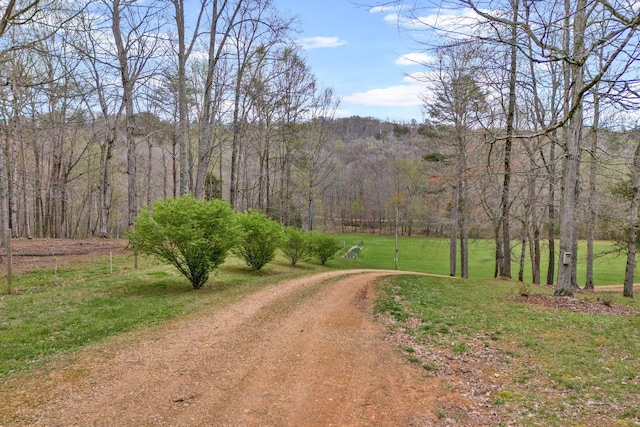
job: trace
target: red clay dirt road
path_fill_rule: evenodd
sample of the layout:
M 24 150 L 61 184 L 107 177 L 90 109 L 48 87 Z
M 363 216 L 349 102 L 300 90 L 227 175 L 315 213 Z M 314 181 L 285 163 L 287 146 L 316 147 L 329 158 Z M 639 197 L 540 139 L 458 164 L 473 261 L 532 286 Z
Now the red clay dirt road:
M 336 271 L 294 280 L 268 287 L 223 310 L 213 311 L 140 336 L 135 340 L 81 353 L 67 366 L 56 368 L 39 378 L 6 382 L 0 406 L 0 425 L 7 426 L 422 426 L 448 425 L 437 408 L 443 405 L 465 407 L 465 400 L 419 367 L 406 362 L 384 338 L 383 326 L 375 322 L 371 313 L 371 300 L 375 282 L 382 276 L 397 273 L 380 271 Z

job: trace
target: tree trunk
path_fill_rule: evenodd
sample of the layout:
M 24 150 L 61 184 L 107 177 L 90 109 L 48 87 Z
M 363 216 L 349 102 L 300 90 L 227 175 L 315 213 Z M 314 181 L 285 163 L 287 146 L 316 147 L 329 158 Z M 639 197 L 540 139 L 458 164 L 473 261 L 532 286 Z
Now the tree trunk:
M 179 140 L 175 136 L 172 140 L 171 154 L 171 158 L 172 166 L 171 164 L 172 172 L 172 197 L 177 198 L 179 191 L 179 172 L 178 168 L 180 160 L 179 158 L 179 154 L 181 147 L 179 147 Z
M 184 0 L 173 0 L 175 12 L 176 29 L 178 37 L 178 66 L 177 87 L 178 97 L 177 101 L 178 105 L 178 137 L 180 174 L 179 185 L 179 195 L 186 195 L 189 191 L 189 171 L 190 165 L 188 153 L 189 153 L 189 126 L 188 105 L 186 77 L 186 64 L 190 51 L 186 46 Z M 197 25 L 194 32 L 198 31 Z
M 136 150 L 136 142 L 133 134 L 134 130 L 133 87 L 133 82 L 127 81 L 125 87 L 123 101 L 125 104 L 126 126 L 127 156 L 127 169 L 128 209 L 128 220 L 127 224 L 129 229 L 133 228 L 138 211 L 137 204 L 137 188 L 136 183 L 137 173 Z
M 594 197 L 594 193 L 592 193 L 592 188 L 594 191 L 595 184 L 595 180 L 592 174 L 593 174 L 592 165 L 590 165 L 590 178 L 588 207 L 589 205 L 588 213 L 587 236 L 586 272 L 585 289 L 590 290 L 594 289 L 593 269 L 594 253 L 595 227 L 596 213 L 592 198 Z M 590 160 L 594 165 L 594 159 Z M 592 179 L 593 181 L 593 188 L 592 185 Z
M 147 165 L 145 189 L 146 196 L 145 205 L 148 210 L 151 206 L 152 200 L 153 200 L 152 193 L 152 187 L 151 182 L 152 184 L 153 158 L 153 146 L 151 138 L 147 138 L 148 160 Z
M 35 193 L 34 200 L 34 225 L 36 237 L 44 237 L 44 203 L 42 195 L 43 194 L 42 181 L 42 172 L 40 147 L 35 138 L 32 142 L 32 147 L 34 158 L 33 164 L 34 166 L 34 189 Z
M 633 290 L 637 248 L 638 231 L 640 227 L 639 221 L 640 189 L 640 140 L 636 147 L 633 160 L 633 182 L 632 186 L 633 194 L 629 218 L 629 226 L 627 246 L 627 258 L 623 294 L 626 297 L 633 298 Z
M 453 187 L 453 193 L 451 211 L 450 245 L 450 276 L 454 277 L 456 276 L 457 260 L 457 242 L 459 219 L 458 220 L 459 211 L 458 204 L 459 200 L 457 187 Z
M 168 198 L 168 190 L 169 180 L 168 178 L 169 174 L 166 155 L 166 152 L 163 148 L 162 153 L 163 175 L 163 198 Z
M 0 144 L 0 232 L 2 236 L 2 247 L 6 249 L 8 244 L 9 235 L 8 212 L 7 189 L 7 179 L 6 162 L 4 144 Z
M 588 208 L 587 239 L 586 280 L 585 289 L 594 290 L 593 270 L 594 250 L 595 230 L 597 218 L 596 195 L 597 154 L 598 144 L 599 110 L 599 84 L 596 84 L 593 93 L 593 106 L 594 114 L 593 123 L 591 131 L 591 142 L 589 164 L 589 171 Z
M 20 230 L 18 218 L 18 201 L 16 185 L 17 181 L 17 163 L 16 150 L 17 138 L 11 138 L 11 141 L 9 145 L 9 152 L 7 156 L 8 160 L 9 160 L 7 169 L 8 173 L 8 195 L 10 218 L 9 228 L 11 229 L 12 237 L 16 238 L 19 236 Z
M 556 223 L 555 200 L 556 177 L 555 176 L 556 171 L 555 160 L 555 139 L 551 142 L 549 158 L 549 189 L 547 213 L 548 215 L 548 247 L 549 251 L 548 256 L 548 263 L 546 285 L 553 285 L 555 277 L 555 257 Z
M 583 113 L 581 91 L 584 85 L 584 64 L 576 59 L 572 63 L 568 64 L 566 72 L 570 78 L 570 99 L 567 105 L 575 106 L 574 112 L 568 123 L 567 141 L 564 152 L 565 158 L 563 176 L 563 190 L 560 217 L 560 258 L 558 262 L 558 279 L 554 293 L 557 296 L 573 296 L 572 284 L 577 258 L 575 250 L 577 246 L 577 200 Z M 583 57 L 584 37 L 586 26 L 586 0 L 577 0 L 576 5 L 576 10 L 573 16 L 573 43 L 572 52 L 574 58 Z M 568 11 L 571 4 L 570 0 L 565 0 L 565 7 Z
M 207 174 L 212 153 L 212 137 L 213 117 L 215 110 L 212 99 L 214 86 L 213 78 L 216 65 L 215 56 L 215 37 L 213 34 L 210 41 L 209 62 L 203 100 L 203 112 L 200 121 L 200 126 L 201 132 L 198 147 L 198 163 L 196 167 L 196 177 L 194 191 L 195 198 L 201 198 L 204 193 L 204 187 Z
M 461 278 L 468 278 L 468 264 L 469 266 L 468 257 L 468 227 L 464 217 L 461 217 L 460 234 L 460 250 L 461 272 Z
M 468 236 L 469 230 L 467 222 L 466 195 L 466 177 L 465 179 L 466 162 L 463 155 L 462 167 L 463 171 L 459 172 L 459 190 L 458 195 L 459 199 L 458 204 L 458 215 L 460 239 L 460 254 L 461 276 L 463 278 L 468 278 Z
M 309 231 L 313 231 L 314 223 L 314 207 L 313 188 L 311 187 L 309 188 L 308 199 L 308 213 L 309 217 L 308 221 L 309 225 L 308 229 Z
M 524 270 L 526 258 L 527 238 L 528 221 L 525 219 L 522 224 L 521 235 L 521 249 L 520 253 L 519 262 L 518 281 L 523 283 L 524 279 Z
M 511 26 L 511 44 L 510 59 L 509 82 L 509 97 L 506 121 L 506 136 L 504 152 L 504 172 L 502 196 L 501 202 L 502 214 L 501 218 L 503 227 L 502 235 L 504 252 L 500 272 L 500 278 L 511 279 L 511 254 L 509 208 L 510 204 L 511 157 L 512 143 L 514 129 L 516 98 L 517 66 L 517 25 L 519 0 L 513 1 L 513 23 Z
M 93 191 L 94 179 L 92 178 L 88 178 L 86 184 L 86 193 L 85 200 L 83 206 L 83 211 L 86 206 L 86 227 L 82 235 L 84 237 L 93 237 L 95 233 L 98 224 L 97 221 L 94 225 L 93 211 L 94 203 L 94 189 Z M 92 170 L 94 160 L 91 156 L 87 156 L 86 160 L 87 162 L 87 170 Z
M 239 161 L 238 157 L 240 138 L 240 130 L 241 128 L 239 120 L 240 101 L 241 95 L 240 89 L 241 85 L 241 78 L 240 74 L 237 78 L 234 99 L 234 105 L 232 126 L 233 132 L 232 139 L 231 156 L 230 179 L 229 200 L 232 207 L 237 209 L 237 195 L 239 170 L 238 165 Z
M 135 81 L 129 66 L 129 50 L 131 46 L 125 44 L 121 32 L 121 5 L 120 0 L 113 0 L 112 30 L 116 46 L 120 74 L 123 93 L 122 102 L 125 112 L 125 139 L 127 147 L 127 174 L 128 208 L 127 222 L 129 230 L 133 227 L 137 213 L 136 165 L 136 144 L 134 136 L 134 113 L 133 96 Z
M 580 106 L 570 122 L 569 139 L 566 144 L 563 180 L 563 192 L 560 213 L 560 255 L 558 265 L 558 279 L 554 294 L 558 296 L 573 296 L 572 283 L 573 279 L 574 265 L 577 261 L 575 252 L 576 242 L 577 193 L 580 143 L 582 124 L 582 110 Z
M 266 125 L 266 142 L 264 151 L 265 165 L 264 174 L 265 178 L 264 187 L 264 205 L 263 210 L 268 217 L 270 215 L 271 203 L 271 195 L 270 158 L 271 143 L 270 138 L 270 122 L 268 121 Z
M 502 262 L 502 255 L 503 257 L 502 251 L 500 233 L 500 223 L 495 223 L 494 220 L 495 226 L 494 224 L 493 230 L 495 245 L 495 253 L 494 274 L 494 278 L 498 278 L 500 271 L 500 266 Z
M 541 284 L 540 269 L 541 250 L 540 247 L 540 229 L 536 221 L 532 226 L 532 235 L 529 240 L 530 244 L 530 254 L 532 266 L 532 280 L 534 284 Z
M 10 217 L 9 226 L 13 237 L 18 237 L 21 233 L 21 226 L 18 220 L 19 214 L 19 205 L 17 192 L 18 172 L 18 150 L 17 146 L 20 139 L 20 135 L 19 131 L 21 119 L 20 112 L 22 108 L 20 100 L 22 97 L 17 84 L 15 76 L 11 80 L 13 118 L 10 121 L 10 137 L 8 138 L 7 151 L 8 197 Z M 25 187 L 22 192 L 26 191 Z
M 57 135 L 53 137 L 53 144 L 51 156 L 51 167 L 49 176 L 50 188 L 48 213 L 50 226 L 49 233 L 49 237 L 62 238 L 62 175 L 62 135 Z
M 31 216 L 29 205 L 28 194 L 31 190 L 31 185 L 30 183 L 27 169 L 26 152 L 25 142 L 21 140 L 20 149 L 21 177 L 22 195 L 23 212 L 25 235 L 28 239 L 32 239 Z
M 536 213 L 536 176 L 532 173 L 535 168 L 535 163 L 532 157 L 530 159 L 530 168 L 532 172 L 528 179 L 528 221 L 529 225 L 526 231 L 528 238 L 530 250 L 530 254 L 532 269 L 532 280 L 534 284 L 540 284 L 540 233 L 539 224 Z
M 99 203 L 100 215 L 99 222 L 99 237 L 106 238 L 109 236 L 109 222 L 111 202 L 111 169 L 112 153 L 114 141 L 113 134 L 106 137 L 106 139 L 101 146 L 100 168 L 101 172 L 99 191 Z M 111 132 L 115 133 L 115 129 Z
M 627 247 L 627 255 L 625 275 L 623 292 L 623 296 L 626 297 L 633 298 L 633 288 L 636 259 L 636 242 L 631 240 Z M 638 213 L 637 201 L 636 199 L 635 214 L 636 224 L 631 227 L 629 238 L 637 239 L 638 225 L 637 227 Z M 636 193 L 638 193 L 637 188 L 636 189 Z

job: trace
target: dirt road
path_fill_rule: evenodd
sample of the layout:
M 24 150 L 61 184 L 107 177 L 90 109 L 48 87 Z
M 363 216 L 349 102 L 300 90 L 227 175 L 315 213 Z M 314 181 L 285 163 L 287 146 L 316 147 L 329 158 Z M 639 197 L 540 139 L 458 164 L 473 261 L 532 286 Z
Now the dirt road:
M 349 271 L 324 273 L 271 286 L 228 308 L 177 323 L 126 345 L 83 353 L 69 366 L 51 371 L 49 378 L 32 379 L 40 386 L 27 383 L 11 384 L 16 420 L 6 425 L 64 426 L 378 426 L 444 425 L 437 410 L 440 404 L 449 405 L 458 398 L 436 378 L 424 376 L 424 371 L 402 359 L 390 344 L 385 342 L 383 327 L 373 321 L 370 305 L 374 282 L 381 276 L 395 273 L 376 271 Z

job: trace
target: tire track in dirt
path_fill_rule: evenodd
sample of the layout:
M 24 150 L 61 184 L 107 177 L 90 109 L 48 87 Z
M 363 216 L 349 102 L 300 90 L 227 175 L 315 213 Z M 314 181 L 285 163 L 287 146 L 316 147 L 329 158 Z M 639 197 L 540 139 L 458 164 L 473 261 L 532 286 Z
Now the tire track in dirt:
M 384 339 L 384 329 L 372 319 L 370 305 L 374 284 L 381 276 L 406 273 L 392 271 L 351 270 L 324 273 L 268 287 L 224 309 L 177 323 L 169 329 L 151 334 L 140 341 L 117 350 L 89 351 L 81 355 L 66 369 L 52 371 L 42 395 L 29 394 L 30 383 L 12 384 L 15 394 L 21 397 L 14 407 L 18 421 L 5 425 L 64 426 L 349 426 L 371 425 L 384 426 L 439 425 L 436 407 L 457 398 L 435 378 L 425 378 L 419 367 L 406 363 Z

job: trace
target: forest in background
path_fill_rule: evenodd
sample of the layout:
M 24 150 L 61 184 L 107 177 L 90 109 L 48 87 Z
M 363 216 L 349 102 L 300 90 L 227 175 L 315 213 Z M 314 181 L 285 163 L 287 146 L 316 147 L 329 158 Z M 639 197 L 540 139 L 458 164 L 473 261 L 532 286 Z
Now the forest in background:
M 496 276 L 511 277 L 511 257 L 529 258 L 536 282 L 543 282 L 540 252 L 548 249 L 547 284 L 557 280 L 557 295 L 570 295 L 575 284 L 578 239 L 615 239 L 628 258 L 627 277 L 633 279 L 640 198 L 640 136 L 636 130 L 638 98 L 636 69 L 640 16 L 635 3 L 582 0 L 550 2 L 515 0 L 507 2 L 462 0 L 442 3 L 464 8 L 473 19 L 450 21 L 436 44 L 420 46 L 430 56 L 417 78 L 430 84 L 424 98 L 425 122 L 392 123 L 372 118 L 336 118 L 340 97 L 316 79 L 295 42 L 296 20 L 277 11 L 270 0 L 240 0 L 189 2 L 183 0 L 66 2 L 62 1 L 11 0 L 1 7 L 0 44 L 0 228 L 4 245 L 9 237 L 123 237 L 142 207 L 151 207 L 156 199 L 186 195 L 227 200 L 237 211 L 260 210 L 283 224 L 330 231 L 393 232 L 397 223 L 402 234 L 450 237 L 451 275 L 468 276 L 468 239 L 478 237 L 496 240 Z M 419 21 L 428 6 L 417 2 L 410 8 L 396 0 L 399 19 Z M 511 254 L 511 242 L 517 239 L 528 253 Z M 587 265 L 587 287 L 594 285 Z M 633 295 L 626 280 L 625 295 Z

